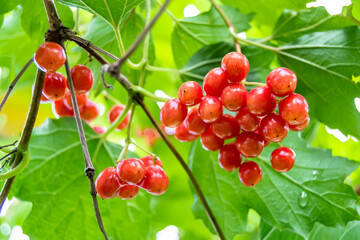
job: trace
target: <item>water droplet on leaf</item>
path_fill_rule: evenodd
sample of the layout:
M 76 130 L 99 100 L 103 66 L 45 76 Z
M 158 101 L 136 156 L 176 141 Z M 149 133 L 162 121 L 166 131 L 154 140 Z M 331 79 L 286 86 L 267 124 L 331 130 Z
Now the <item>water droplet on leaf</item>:
M 307 203 L 308 205 L 309 198 L 308 194 L 304 191 L 302 191 L 300 196 L 299 199 L 299 205 L 302 207 L 306 207 Z

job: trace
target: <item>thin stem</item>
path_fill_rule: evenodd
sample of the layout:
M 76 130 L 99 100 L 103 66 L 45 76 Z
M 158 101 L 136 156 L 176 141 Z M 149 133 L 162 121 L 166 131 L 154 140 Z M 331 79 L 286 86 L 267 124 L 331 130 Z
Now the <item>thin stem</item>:
M 15 145 L 18 141 L 19 140 L 15 140 L 13 143 L 1 146 L 0 145 L 0 149 L 6 148 L 11 146 L 15 146 Z
M 127 152 L 130 142 L 125 142 L 125 144 L 116 162 L 117 163 L 119 163 L 124 157 L 126 153 L 127 155 Z
M 240 42 L 244 43 L 244 44 L 256 46 L 260 48 L 266 49 L 274 52 L 278 52 L 278 50 L 277 48 L 262 44 L 258 42 L 250 41 L 246 39 L 241 38 L 235 33 L 234 29 L 230 28 L 229 29 L 230 34 Z
M 32 57 L 25 65 L 18 74 L 15 78 L 11 83 L 2 101 L 1 100 L 0 108 L 0 112 L 5 104 L 11 92 L 21 77 L 27 69 L 32 63 L 34 60 Z
M 75 20 L 75 24 L 74 29 L 76 32 L 76 33 L 80 34 L 80 28 L 79 30 L 80 22 L 80 8 L 76 8 Z
M 0 159 L 0 163 L 2 161 L 11 155 L 17 152 L 17 149 L 15 149 L 11 151 L 2 157 Z
M 157 155 L 151 152 L 139 145 L 135 143 L 136 142 L 131 139 L 130 143 L 137 147 L 146 153 L 152 156 L 152 157 L 156 157 Z
M 110 100 L 116 104 L 121 104 L 119 100 L 118 100 L 114 97 L 106 92 L 107 91 L 102 91 L 102 93 L 104 97 L 106 100 Z
M 245 81 L 241 83 L 243 83 L 243 85 L 251 85 L 262 86 L 266 86 L 266 84 L 265 83 L 255 82 L 249 82 Z
M 146 70 L 150 71 L 165 72 L 172 72 L 179 73 L 179 75 L 182 71 L 183 70 L 177 69 L 166 68 L 149 65 L 146 65 Z
M 145 89 L 139 86 L 134 86 L 133 89 L 135 92 L 139 93 L 144 96 L 152 100 L 160 102 L 165 102 L 169 100 L 169 98 L 165 98 L 157 96 L 156 95 L 151 93 Z
M 133 121 L 136 106 L 137 105 L 133 104 L 128 125 L 127 130 L 127 136 L 125 140 L 125 146 L 119 157 L 120 160 L 124 158 L 126 158 L 128 150 L 129 145 L 131 141 L 131 129 Z

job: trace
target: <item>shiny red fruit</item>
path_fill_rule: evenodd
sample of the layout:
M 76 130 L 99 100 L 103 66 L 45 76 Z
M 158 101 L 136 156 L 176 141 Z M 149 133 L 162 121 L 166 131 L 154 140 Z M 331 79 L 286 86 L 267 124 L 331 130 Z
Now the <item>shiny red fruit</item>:
M 202 134 L 208 128 L 209 124 L 204 122 L 200 117 L 198 111 L 198 107 L 194 107 L 196 108 L 191 109 L 188 114 L 183 123 L 186 128 L 191 134 L 198 135 Z
M 310 122 L 310 117 L 308 116 L 304 122 L 300 124 L 296 125 L 289 125 L 289 129 L 293 131 L 302 131 L 307 127 Z
M 202 89 L 200 85 L 197 82 L 193 81 L 187 81 L 189 82 L 184 82 L 180 87 L 178 91 L 178 97 L 180 101 L 184 104 L 188 106 L 193 106 L 199 104 L 203 96 Z
M 288 125 L 278 114 L 270 113 L 270 114 L 263 118 L 259 129 L 259 133 L 263 136 L 266 141 L 275 142 L 280 142 L 287 136 L 289 129 Z
M 264 116 L 267 114 L 271 113 L 276 107 L 277 103 L 276 99 L 272 94 L 269 88 L 268 87 L 264 87 L 260 86 L 262 87 L 257 87 L 251 90 L 247 95 L 247 107 L 250 112 L 258 116 Z
M 279 147 L 273 151 L 270 158 L 273 169 L 279 172 L 286 172 L 290 170 L 293 166 L 295 161 L 296 156 L 295 152 L 291 149 L 287 147 Z
M 297 84 L 297 78 L 295 74 L 290 70 L 286 68 L 282 67 L 281 67 L 274 70 L 267 76 L 266 81 L 267 85 L 275 96 L 282 97 L 286 96 L 294 92 Z
M 97 193 L 100 198 L 105 199 L 110 199 L 116 197 L 118 193 L 120 188 L 120 184 L 115 174 L 115 168 L 113 167 L 109 167 L 105 169 L 98 175 L 98 176 L 95 183 Z
M 73 109 L 66 106 L 65 101 L 66 100 L 63 99 L 53 102 L 53 111 L 54 115 L 55 115 L 59 117 L 70 117 L 74 116 L 74 112 Z
M 128 158 L 130 159 L 125 159 L 119 162 L 116 167 L 116 173 L 119 178 L 120 179 L 130 184 L 136 184 L 140 182 L 143 178 L 145 174 L 145 166 L 141 160 L 134 158 Z
M 154 162 L 153 156 L 149 155 L 146 156 L 144 156 L 141 158 L 140 159 L 143 163 L 145 167 L 151 166 L 152 165 L 156 165 L 162 168 L 163 167 L 163 163 L 161 161 L 157 156 Z
M 204 96 L 199 106 L 199 115 L 202 120 L 207 123 L 211 123 L 214 122 L 219 119 L 222 114 L 223 114 L 223 110 L 221 101 L 216 97 L 212 96 Z
M 237 120 L 233 116 L 226 114 L 224 114 L 215 122 L 211 124 L 213 133 L 220 138 L 225 139 L 230 139 L 235 137 L 239 134 L 240 130 L 240 128 Z
M 88 94 L 86 93 L 82 94 L 76 94 L 77 104 L 79 108 L 83 107 L 86 103 L 88 100 Z M 73 108 L 72 102 L 71 95 L 70 91 L 67 91 L 65 94 L 65 103 L 71 108 Z
M 139 186 L 144 189 L 149 193 L 155 195 L 162 195 L 167 189 L 169 185 L 169 180 L 167 175 L 164 170 L 160 167 L 156 165 L 153 165 L 146 168 L 146 173 L 143 179 L 138 185 Z
M 306 100 L 302 95 L 298 94 L 292 94 L 287 97 L 279 101 L 279 113 L 280 115 L 288 124 L 293 125 L 298 125 L 305 122 L 308 116 L 308 110 L 309 112 L 308 104 Z
M 116 104 L 118 105 L 114 105 L 109 112 L 108 119 L 111 124 L 119 117 L 124 110 L 125 108 L 125 106 L 121 104 Z M 130 116 L 131 115 L 127 114 L 126 115 L 124 119 L 116 128 L 116 129 L 120 130 L 127 127 L 129 122 Z
M 50 98 L 49 100 L 42 92 L 40 102 L 43 103 L 47 103 L 51 102 Z
M 187 142 L 194 141 L 197 137 L 198 139 L 199 135 L 195 135 L 190 133 L 186 128 L 184 125 L 184 123 L 181 123 L 177 128 L 176 126 L 175 133 L 175 137 L 181 142 Z
M 220 149 L 219 155 L 218 153 L 218 158 L 220 166 L 225 170 L 230 172 L 236 170 L 240 165 L 242 160 L 241 155 L 237 149 L 234 143 L 230 143 L 225 145 Z
M 163 124 L 168 127 L 176 127 L 180 125 L 183 122 L 187 115 L 188 110 L 187 106 L 180 101 L 181 100 L 174 98 L 176 99 L 171 99 L 167 101 L 163 107 L 161 108 L 160 115 L 160 119 Z
M 43 71 L 55 72 L 56 71 L 65 63 L 66 59 L 65 51 L 64 50 L 60 44 L 53 42 L 45 42 L 38 48 L 35 54 L 34 59 L 37 66 Z
M 79 94 L 85 93 L 91 90 L 93 83 L 93 75 L 90 69 L 83 65 L 75 65 L 75 66 L 71 68 L 71 76 L 73 81 L 74 87 L 76 93 Z
M 239 82 L 246 78 L 249 72 L 249 64 L 248 60 L 245 55 L 242 54 L 238 52 L 230 52 L 223 57 L 221 64 L 221 66 L 224 70 L 228 79 L 232 82 Z
M 204 149 L 208 151 L 215 151 L 220 149 L 224 144 L 224 139 L 219 138 L 219 137 L 214 134 L 211 127 L 210 127 L 202 134 L 201 135 L 201 142 Z
M 237 120 L 239 124 L 241 130 L 249 132 L 253 132 L 259 129 L 261 119 L 257 117 L 257 116 L 253 114 L 245 107 L 246 108 L 241 108 L 235 117 Z
M 247 91 L 245 87 L 240 83 L 233 83 L 224 88 L 221 95 L 221 101 L 224 106 L 225 107 L 230 111 L 237 111 L 241 108 L 246 106 Z
M 239 152 L 245 157 L 246 157 L 250 158 L 259 156 L 263 150 L 264 144 L 263 138 L 259 135 L 255 133 L 251 132 L 241 132 L 236 139 L 236 146 Z
M 101 134 L 105 132 L 106 131 L 106 127 L 102 126 L 93 126 L 93 129 L 96 133 Z
M 247 161 L 247 162 L 242 163 L 239 168 L 239 173 L 238 171 L 239 178 L 243 185 L 247 186 L 248 187 L 253 187 L 257 185 L 260 181 L 262 177 L 262 171 L 259 165 L 255 162 L 251 161 Z
M 218 97 L 220 96 L 223 90 L 227 85 L 228 84 L 228 80 L 223 69 L 221 68 L 215 68 L 211 70 L 210 70 L 205 77 L 203 83 L 204 92 L 208 95 Z
M 124 200 L 129 200 L 135 198 L 138 193 L 139 189 L 139 187 L 135 185 L 123 185 L 125 186 L 121 186 L 120 188 L 117 196 Z
M 47 72 L 45 76 L 43 88 L 42 92 L 49 100 L 56 101 L 61 99 L 65 96 L 66 88 L 66 79 L 61 73 L 57 72 Z
M 92 121 L 96 119 L 98 117 L 99 113 L 99 109 L 96 103 L 91 101 L 87 101 L 86 104 L 79 109 L 81 118 L 85 121 Z

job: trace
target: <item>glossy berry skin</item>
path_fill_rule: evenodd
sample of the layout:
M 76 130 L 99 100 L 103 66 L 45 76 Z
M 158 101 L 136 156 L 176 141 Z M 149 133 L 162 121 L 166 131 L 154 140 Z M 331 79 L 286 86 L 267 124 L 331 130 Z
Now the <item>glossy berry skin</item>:
M 183 123 L 176 127 L 175 132 L 175 137 L 181 142 L 187 142 L 194 141 L 197 137 L 198 139 L 199 135 L 195 135 L 190 133 L 186 128 L 184 125 L 184 123 Z
M 198 135 L 202 134 L 208 128 L 209 124 L 204 122 L 200 117 L 198 111 L 198 107 L 194 107 L 196 108 L 191 109 L 188 114 L 183 123 L 186 128 L 191 134 Z
M 85 105 L 79 109 L 81 118 L 85 121 L 89 121 L 88 122 L 95 120 L 98 117 L 99 113 L 99 109 L 96 103 L 91 101 L 87 101 Z
M 74 116 L 74 112 L 73 109 L 69 108 L 65 103 L 64 99 L 60 99 L 62 100 L 55 101 L 52 106 L 53 108 L 53 112 L 55 116 L 64 117 L 70 117 Z
M 210 70 L 205 77 L 203 83 L 204 92 L 208 95 L 218 97 L 220 96 L 224 88 L 227 86 L 228 82 L 225 72 L 222 68 L 215 68 L 211 70 Z
M 129 200 L 135 198 L 138 193 L 139 189 L 139 187 L 135 185 L 123 185 L 125 186 L 121 186 L 120 188 L 117 196 L 124 200 Z
M 128 158 L 130 159 L 125 159 L 119 162 L 116 167 L 116 173 L 119 179 L 130 184 L 136 184 L 140 182 L 143 178 L 145 175 L 146 170 L 145 166 L 141 160 L 134 158 Z
M 66 59 L 65 51 L 64 50 L 60 44 L 53 42 L 45 42 L 38 48 L 35 54 L 34 59 L 37 66 L 43 71 L 55 72 L 56 71 L 65 63 Z
M 223 112 L 222 104 L 220 100 L 216 97 L 212 96 L 204 96 L 200 104 L 198 109 L 200 118 L 206 123 L 210 123 L 214 122 L 219 119 Z
M 295 161 L 296 156 L 295 152 L 291 149 L 287 147 L 279 147 L 272 152 L 270 159 L 273 169 L 279 172 L 286 172 L 290 170 L 293 166 Z
M 249 72 L 249 64 L 248 60 L 245 55 L 242 54 L 237 52 L 230 52 L 223 57 L 221 64 L 221 66 L 224 70 L 228 79 L 232 82 L 239 82 L 245 79 Z
M 138 185 L 149 193 L 155 195 L 162 195 L 167 189 L 169 185 L 169 180 L 167 175 L 164 170 L 160 167 L 156 165 L 153 165 L 146 168 L 146 173 L 143 179 Z
M 82 94 L 76 94 L 77 104 L 79 108 L 83 107 L 86 103 L 88 100 L 88 94 L 86 93 Z M 72 102 L 71 95 L 70 91 L 67 91 L 65 94 L 65 103 L 71 108 L 73 108 Z
M 280 115 L 288 124 L 293 125 L 298 125 L 306 121 L 306 120 L 308 116 L 308 110 L 309 112 L 308 104 L 306 100 L 302 95 L 298 94 L 292 94 L 287 97 L 279 101 L 279 113 Z
M 261 120 L 257 116 L 253 114 L 245 107 L 246 108 L 241 108 L 235 117 L 239 124 L 241 130 L 249 132 L 253 132 L 255 131 L 259 128 Z
M 162 168 L 163 167 L 163 163 L 161 161 L 157 156 L 154 162 L 153 160 L 153 156 L 149 155 L 146 155 L 139 159 L 143 162 L 143 163 L 145 166 L 146 167 L 153 165 L 156 165 Z
M 100 198 L 105 199 L 110 199 L 116 197 L 118 193 L 120 188 L 120 184 L 115 174 L 115 168 L 113 167 L 109 167 L 105 169 L 98 175 L 98 176 L 95 183 L 97 193 Z
M 247 161 L 247 162 L 242 163 L 239 168 L 239 173 L 238 171 L 239 178 L 243 185 L 247 186 L 248 187 L 253 187 L 257 185 L 260 181 L 262 177 L 262 171 L 259 165 L 255 162 L 251 161 Z
M 225 139 L 230 139 L 235 137 L 239 134 L 240 130 L 239 124 L 238 124 L 237 120 L 233 116 L 226 114 L 224 114 L 215 122 L 211 124 L 213 133 L 220 138 Z
M 269 87 L 271 91 L 275 96 L 282 97 L 286 96 L 294 92 L 297 84 L 297 78 L 295 74 L 290 70 L 286 68 L 282 67 L 275 69 L 267 76 L 266 81 L 267 86 Z
M 220 149 L 219 155 L 218 153 L 218 158 L 220 166 L 225 170 L 231 172 L 237 169 L 240 165 L 242 160 L 241 155 L 238 151 L 234 143 L 230 143 L 225 145 Z
M 236 139 L 236 146 L 238 150 L 242 155 L 242 156 L 250 158 L 259 156 L 263 150 L 264 144 L 263 138 L 259 135 L 255 133 L 251 132 L 241 132 Z
M 259 133 L 263 136 L 266 141 L 275 142 L 280 142 L 287 136 L 289 129 L 288 124 L 277 114 L 271 113 L 262 119 L 261 124 L 259 129 Z
M 43 103 L 47 103 L 51 102 L 50 98 L 49 100 L 42 92 L 40 102 Z
M 93 83 L 93 75 L 90 69 L 83 65 L 76 65 L 71 68 L 71 75 L 73 82 L 74 88 L 76 93 L 79 94 L 85 93 L 91 90 Z
M 184 82 L 180 87 L 178 91 L 178 97 L 180 101 L 184 104 L 188 106 L 193 106 L 199 104 L 203 96 L 202 89 L 200 85 L 197 82 L 193 81 L 187 81 L 189 82 Z
M 241 108 L 246 106 L 247 91 L 245 87 L 240 83 L 233 83 L 224 88 L 224 89 L 221 95 L 221 101 L 224 106 L 225 107 L 230 111 L 237 111 Z
M 56 101 L 61 99 L 65 96 L 66 88 L 66 79 L 61 73 L 57 72 L 51 73 L 53 72 L 47 72 L 45 76 L 43 88 L 42 92 L 49 100 Z
M 188 110 L 187 106 L 180 101 L 181 100 L 174 98 L 176 99 L 171 99 L 167 101 L 163 107 L 161 108 L 160 115 L 160 119 L 163 124 L 168 127 L 176 127 L 180 125 L 185 119 L 187 115 Z
M 251 90 L 247 95 L 247 107 L 250 112 L 258 116 L 264 116 L 267 114 L 271 113 L 276 107 L 277 103 L 276 99 L 272 94 L 269 88 L 268 87 L 264 87 L 260 86 L 262 87 L 257 87 Z
M 102 126 L 93 126 L 93 129 L 96 133 L 101 134 L 105 132 L 106 131 L 106 127 Z
M 308 116 L 304 122 L 300 124 L 296 125 L 289 125 L 289 129 L 293 131 L 301 131 L 305 129 L 308 125 L 310 122 L 310 117 Z
M 202 134 L 201 135 L 201 142 L 204 149 L 208 151 L 215 151 L 220 149 L 224 144 L 224 139 L 222 139 L 216 136 L 213 132 L 211 127 L 210 127 Z
M 124 110 L 125 108 L 125 106 L 121 104 L 116 104 L 118 105 L 114 105 L 109 112 L 108 119 L 111 124 L 119 117 Z M 130 116 L 131 115 L 127 114 L 124 119 L 116 128 L 116 129 L 120 130 L 127 127 L 129 122 Z

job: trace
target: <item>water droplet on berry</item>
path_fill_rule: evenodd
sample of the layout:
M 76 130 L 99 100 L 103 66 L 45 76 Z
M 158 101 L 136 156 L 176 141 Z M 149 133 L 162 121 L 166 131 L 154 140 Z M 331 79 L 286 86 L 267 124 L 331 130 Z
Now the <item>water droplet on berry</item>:
M 304 207 L 302 208 L 306 207 L 307 203 L 308 204 L 309 199 L 308 194 L 304 191 L 302 191 L 300 196 L 299 199 L 299 203 L 300 207 Z

